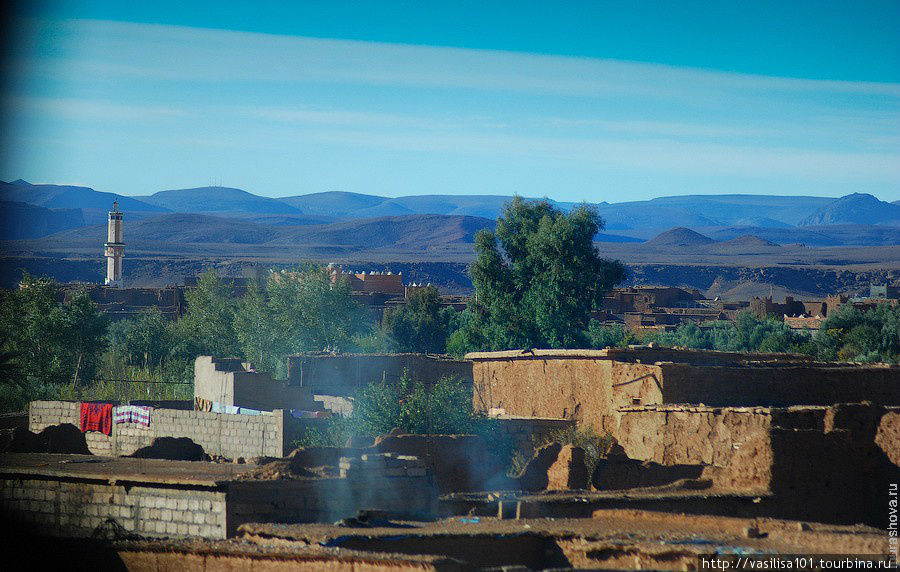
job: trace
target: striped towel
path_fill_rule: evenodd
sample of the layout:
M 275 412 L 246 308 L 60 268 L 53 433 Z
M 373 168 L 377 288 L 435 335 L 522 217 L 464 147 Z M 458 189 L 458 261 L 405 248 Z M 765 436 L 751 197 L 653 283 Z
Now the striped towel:
M 143 406 L 125 405 L 116 407 L 113 415 L 115 423 L 132 423 L 146 427 L 150 426 L 150 412 L 151 408 L 148 406 Z

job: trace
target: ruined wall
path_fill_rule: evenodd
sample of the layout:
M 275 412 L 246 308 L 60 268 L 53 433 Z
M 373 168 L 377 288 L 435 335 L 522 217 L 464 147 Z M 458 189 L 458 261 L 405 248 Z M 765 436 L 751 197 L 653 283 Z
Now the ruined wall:
M 533 446 L 546 440 L 554 433 L 575 427 L 575 421 L 570 419 L 558 419 L 523 417 L 501 417 L 496 419 L 500 434 L 510 438 L 518 450 L 525 451 L 530 451 Z
M 822 407 L 768 408 L 724 408 L 669 406 L 634 408 L 623 412 L 620 442 L 629 457 L 665 464 L 706 465 L 703 474 L 719 491 L 771 495 L 775 498 L 774 509 L 782 517 L 816 519 L 828 522 L 863 522 L 880 527 L 887 515 L 878 499 L 887 489 L 887 483 L 900 479 L 900 466 L 896 454 L 897 410 L 869 403 L 856 403 Z
M 352 395 L 359 387 L 384 380 L 389 381 L 399 380 L 405 369 L 413 379 L 427 384 L 436 382 L 444 377 L 455 377 L 469 383 L 472 379 L 472 364 L 466 361 L 442 358 L 420 354 L 319 354 L 311 353 L 288 357 L 289 384 L 309 389 L 313 393 L 325 395 L 346 396 Z
M 700 464 L 724 467 L 730 464 L 736 452 L 758 437 L 767 435 L 773 425 L 798 429 L 810 429 L 823 430 L 826 409 L 821 407 L 799 408 L 779 410 L 768 408 L 719 408 L 699 406 L 660 405 L 631 407 L 622 409 L 618 440 L 629 458 L 668 465 L 683 464 Z
M 226 510 L 225 493 L 212 490 L 182 490 L 171 488 L 114 485 L 53 479 L 4 477 L 0 481 L 0 513 L 36 528 L 44 535 L 78 537 L 89 537 L 95 528 L 112 517 L 127 530 L 147 537 L 176 536 L 198 536 L 221 539 L 226 537 Z
M 290 435 L 297 433 L 292 428 L 303 422 L 292 418 L 280 411 L 256 416 L 223 414 L 208 412 L 162 409 L 153 409 L 151 413 L 151 425 L 147 428 L 129 423 L 113 424 L 111 436 L 96 432 L 87 432 L 85 438 L 89 449 L 94 455 L 114 456 L 129 455 L 141 447 L 149 446 L 156 437 L 186 437 L 203 447 L 206 453 L 231 458 L 265 456 L 281 457 L 288 452 Z M 36 433 L 49 426 L 67 423 L 80 427 L 80 404 L 76 402 L 50 401 L 33 401 L 29 408 L 29 429 Z

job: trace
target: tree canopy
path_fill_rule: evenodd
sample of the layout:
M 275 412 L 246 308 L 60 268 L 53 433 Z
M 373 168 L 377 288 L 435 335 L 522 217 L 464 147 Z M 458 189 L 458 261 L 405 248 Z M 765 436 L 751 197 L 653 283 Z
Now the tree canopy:
M 393 342 L 396 351 L 406 352 L 445 353 L 449 335 L 457 327 L 457 311 L 452 308 L 442 306 L 438 290 L 433 285 L 413 291 L 402 306 L 386 309 L 382 323 L 383 329 Z
M 583 205 L 567 213 L 547 201 L 528 201 L 516 196 L 504 209 L 498 220 L 496 231 L 481 230 L 475 236 L 476 259 L 470 270 L 476 294 L 464 320 L 463 331 L 456 333 L 452 345 L 457 348 L 494 350 L 539 347 L 584 347 L 588 342 L 587 333 L 591 311 L 599 306 L 605 292 L 624 279 L 626 271 L 620 262 L 602 258 L 592 240 L 605 225 L 593 206 Z

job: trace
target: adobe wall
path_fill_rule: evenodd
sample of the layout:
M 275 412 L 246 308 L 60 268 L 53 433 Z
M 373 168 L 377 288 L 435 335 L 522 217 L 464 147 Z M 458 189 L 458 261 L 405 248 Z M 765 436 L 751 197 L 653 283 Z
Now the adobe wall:
M 810 357 L 786 354 L 750 354 L 657 348 L 598 350 L 540 350 L 474 353 L 465 356 L 473 362 L 474 391 L 473 402 L 476 410 L 486 412 L 499 407 L 509 415 L 573 419 L 600 432 L 619 433 L 620 408 L 638 405 L 701 404 L 723 407 L 756 406 L 828 405 L 832 403 L 869 401 L 886 405 L 900 405 L 900 367 L 879 365 L 861 366 L 812 363 Z
M 658 382 L 661 378 L 661 368 L 652 364 L 627 363 L 585 356 L 571 355 L 559 359 L 552 356 L 516 357 L 507 359 L 473 360 L 474 385 L 473 402 L 475 410 L 487 413 L 492 409 L 503 409 L 509 416 L 572 419 L 580 425 L 590 426 L 600 433 L 607 432 L 615 434 L 618 427 L 618 407 L 631 405 L 637 395 L 643 402 L 660 402 L 661 394 Z M 627 384 L 613 387 L 614 382 Z
M 722 467 L 729 465 L 736 452 L 753 440 L 766 435 L 773 426 L 823 431 L 826 408 L 820 407 L 777 409 L 758 407 L 719 408 L 702 406 L 654 405 L 623 408 L 617 439 L 629 458 L 669 465 L 710 465 Z
M 472 366 L 470 362 L 420 354 L 321 354 L 311 353 L 292 356 L 288 357 L 289 385 L 303 387 L 316 394 L 339 396 L 351 396 L 359 387 L 384 380 L 391 381 L 399 380 L 405 369 L 412 379 L 428 384 L 433 383 L 445 377 L 455 377 L 471 384 L 472 378 Z
M 774 495 L 780 516 L 823 520 L 827 522 L 863 522 L 881 527 L 886 514 L 880 501 L 888 484 L 900 478 L 900 460 L 897 456 L 900 410 L 866 403 L 856 403 L 822 407 L 766 408 L 726 408 L 671 406 L 638 407 L 623 411 L 620 443 L 629 457 L 669 465 L 707 465 L 702 474 L 718 491 Z
M 885 405 L 900 405 L 900 367 L 884 365 L 855 366 L 851 365 L 795 364 L 781 366 L 757 365 L 742 367 L 698 367 L 687 364 L 671 363 L 662 365 L 663 403 L 700 403 L 716 406 L 760 406 L 783 407 L 794 405 L 826 405 L 867 401 Z
M 265 456 L 282 457 L 289 451 L 291 436 L 302 422 L 285 415 L 282 410 L 256 416 L 223 414 L 188 410 L 153 409 L 151 413 L 151 425 L 147 428 L 131 423 L 113 424 L 111 436 L 98 432 L 86 432 L 85 437 L 89 449 L 94 455 L 113 456 L 130 455 L 138 449 L 150 445 L 156 437 L 186 437 L 203 447 L 206 454 L 223 456 L 229 458 Z M 52 401 L 32 401 L 29 407 L 29 431 L 38 432 L 49 426 L 67 423 L 80 427 L 80 404 L 76 402 Z

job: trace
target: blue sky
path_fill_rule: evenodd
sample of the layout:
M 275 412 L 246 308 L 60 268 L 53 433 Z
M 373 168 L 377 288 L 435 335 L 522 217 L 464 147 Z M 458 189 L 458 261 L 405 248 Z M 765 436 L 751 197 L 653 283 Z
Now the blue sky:
M 546 195 L 559 200 L 620 201 L 675 194 L 733 193 L 840 195 L 865 191 L 890 201 L 900 197 L 900 2 L 597 2 L 483 3 L 371 2 L 140 3 L 82 2 L 35 3 L 21 13 L 7 66 L 3 106 L 5 122 L 0 179 L 86 184 L 100 190 L 139 195 L 166 189 L 221 184 L 273 197 L 336 190 L 393 196 L 430 193 Z

